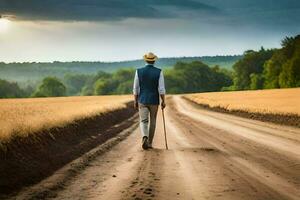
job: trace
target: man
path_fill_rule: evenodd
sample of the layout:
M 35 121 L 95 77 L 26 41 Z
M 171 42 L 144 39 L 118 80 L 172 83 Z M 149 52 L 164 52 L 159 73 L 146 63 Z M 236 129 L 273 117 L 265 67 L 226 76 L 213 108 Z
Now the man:
M 136 109 L 139 109 L 140 123 L 141 132 L 142 136 L 142 148 L 145 150 L 149 148 L 152 148 L 152 144 L 155 131 L 156 123 L 156 118 L 160 99 L 161 97 L 161 106 L 163 110 L 166 106 L 165 101 L 165 92 L 164 78 L 162 70 L 153 66 L 158 57 L 150 52 L 143 57 L 146 63 L 145 67 L 137 69 L 135 75 L 133 88 L 134 100 L 134 105 Z

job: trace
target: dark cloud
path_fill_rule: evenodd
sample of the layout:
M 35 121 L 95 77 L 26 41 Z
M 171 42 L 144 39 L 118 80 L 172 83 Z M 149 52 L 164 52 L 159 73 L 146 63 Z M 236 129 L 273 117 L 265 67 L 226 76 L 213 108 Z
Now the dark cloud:
M 176 17 L 175 13 L 170 11 L 172 8 L 178 11 L 204 12 L 211 13 L 217 13 L 218 9 L 203 3 L 190 0 L 25 0 L 0 0 L 0 13 L 5 14 L 12 14 L 21 19 L 34 20 L 73 20 L 84 21 L 111 20 L 116 20 L 133 17 L 138 18 L 168 18 Z
M 0 0 L 0 14 L 14 16 L 18 19 L 23 20 L 45 20 L 68 21 L 105 21 L 120 20 L 128 18 L 149 18 L 153 19 L 170 18 L 183 18 L 187 20 L 193 20 L 198 27 L 204 24 L 232 27 L 241 26 L 255 27 L 257 29 L 263 29 L 299 30 L 300 24 L 300 0 L 206 0 Z
M 220 8 L 228 16 L 228 20 L 238 24 L 243 23 L 246 25 L 255 25 L 259 27 L 261 26 L 274 27 L 283 27 L 300 26 L 300 0 L 195 0 L 195 1 L 204 3 Z

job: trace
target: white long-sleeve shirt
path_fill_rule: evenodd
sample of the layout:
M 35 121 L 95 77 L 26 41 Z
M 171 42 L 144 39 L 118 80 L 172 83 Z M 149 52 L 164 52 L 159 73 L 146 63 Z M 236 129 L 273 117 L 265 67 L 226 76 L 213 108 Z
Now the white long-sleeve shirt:
M 161 95 L 166 93 L 164 80 L 163 71 L 161 71 L 160 74 L 158 88 L 158 93 Z M 135 75 L 133 89 L 133 94 L 135 95 L 139 95 L 140 91 L 140 88 L 138 74 L 136 70 Z

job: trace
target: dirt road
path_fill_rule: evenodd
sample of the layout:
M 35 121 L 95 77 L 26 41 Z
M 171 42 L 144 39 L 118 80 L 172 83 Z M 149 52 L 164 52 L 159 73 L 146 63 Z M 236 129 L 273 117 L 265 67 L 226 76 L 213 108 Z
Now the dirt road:
M 112 199 L 160 199 L 164 200 L 171 199 L 212 199 L 249 200 L 258 199 L 265 200 L 276 199 L 280 200 L 289 199 L 300 199 L 300 129 L 275 125 L 234 116 L 200 109 L 195 107 L 179 96 L 174 96 L 169 99 L 166 111 L 166 119 L 168 135 L 169 150 L 164 150 L 163 128 L 162 124 L 161 113 L 159 115 L 153 150 L 143 151 L 140 146 L 141 140 L 139 130 L 136 126 L 127 138 L 106 152 L 89 161 L 85 161 L 84 167 L 77 167 L 73 176 L 62 179 L 66 169 L 72 169 L 73 162 L 52 176 L 33 187 L 29 188 L 18 194 L 17 199 L 101 199 L 105 200 Z

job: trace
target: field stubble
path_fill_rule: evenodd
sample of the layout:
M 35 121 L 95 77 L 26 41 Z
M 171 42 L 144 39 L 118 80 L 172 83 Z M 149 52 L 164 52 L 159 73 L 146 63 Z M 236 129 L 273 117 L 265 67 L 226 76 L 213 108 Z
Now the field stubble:
M 221 92 L 202 93 L 194 94 L 190 94 L 184 95 L 185 98 L 203 107 L 218 111 L 231 113 L 264 121 L 269 121 L 277 123 L 296 126 L 300 126 L 300 88 L 293 88 L 291 89 L 284 89 L 262 90 L 255 91 Z
M 48 98 L 22 99 L 4 99 L 0 100 L 0 143 L 6 142 L 15 137 L 26 137 L 31 134 L 56 127 L 63 127 L 78 120 L 95 117 L 117 109 L 125 108 L 127 103 L 131 100 L 130 96 L 126 95 L 120 96 L 102 96 L 80 97 L 70 97 Z
M 219 107 L 231 111 L 237 110 L 255 113 L 272 114 L 296 114 L 300 116 L 300 88 L 295 88 L 293 89 L 281 89 L 269 90 L 249 91 L 227 92 L 217 92 L 207 93 L 191 94 L 185 95 L 185 97 L 199 104 L 206 105 L 212 108 Z

